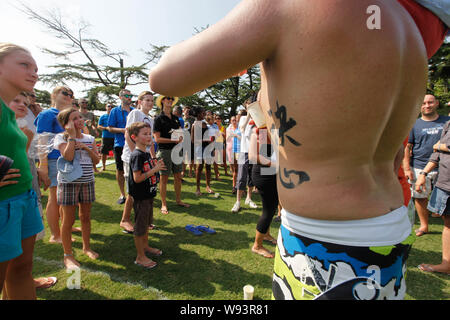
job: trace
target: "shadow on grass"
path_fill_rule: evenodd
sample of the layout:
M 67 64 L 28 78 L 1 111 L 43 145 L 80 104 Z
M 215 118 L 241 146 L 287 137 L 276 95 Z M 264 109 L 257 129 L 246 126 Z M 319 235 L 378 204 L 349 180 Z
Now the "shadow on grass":
M 254 240 L 253 228 L 249 231 L 248 224 L 255 226 L 261 214 L 261 209 L 247 209 L 242 199 L 243 210 L 236 215 L 230 212 L 236 196 L 231 194 L 231 178 L 212 182 L 213 190 L 222 194 L 218 200 L 212 195 L 195 196 L 195 179 L 191 178 L 182 186 L 182 200 L 190 204 L 190 208 L 179 207 L 175 203 L 175 194 L 173 190 L 173 179 L 169 179 L 167 197 L 170 214 L 166 216 L 161 215 L 160 210 L 161 201 L 159 193 L 154 202 L 154 216 L 157 229 L 149 233 L 149 245 L 163 250 L 163 255 L 159 257 L 150 257 L 159 264 L 155 269 L 147 270 L 134 264 L 136 253 L 133 235 L 123 234 L 119 225 L 122 216 L 123 206 L 115 203 L 116 198 L 111 193 L 119 194 L 114 171 L 110 170 L 97 175 L 96 186 L 97 201 L 93 203 L 91 214 L 92 223 L 91 244 L 93 250 L 99 253 L 99 260 L 91 260 L 81 253 L 82 249 L 81 236 L 75 233 L 73 246 L 76 258 L 84 268 L 107 273 L 113 282 L 122 283 L 141 283 L 149 287 L 155 287 L 172 299 L 241 299 L 242 286 L 248 283 L 270 287 L 273 260 L 264 259 L 251 253 L 250 247 Z M 52 271 L 57 270 L 62 282 L 68 278 L 62 266 L 63 246 L 40 241 L 37 245 L 37 255 L 49 261 L 59 261 L 62 265 L 52 266 Z M 82 289 L 75 292 L 65 289 L 55 292 L 40 292 L 39 296 L 44 299 L 104 299 L 108 296 L 87 290 L 82 283 Z M 189 224 L 208 224 L 218 232 L 214 235 L 195 236 L 184 229 L 184 225 Z M 38 274 L 53 275 L 44 271 Z M 274 246 L 268 245 L 269 250 L 274 250 Z M 201 186 L 204 191 L 204 179 Z M 258 194 L 254 201 L 259 200 Z M 104 190 L 101 195 L 98 190 Z
M 440 264 L 442 257 L 441 252 L 426 251 L 418 249 L 415 249 L 413 244 L 410 254 L 410 258 L 406 261 L 409 267 L 406 278 L 407 290 L 407 294 L 413 298 L 419 300 L 432 300 L 441 299 L 445 300 L 450 299 L 450 294 L 448 293 L 448 281 L 450 280 L 450 276 L 445 274 L 437 273 L 424 272 L 417 268 L 418 265 L 422 263 L 436 264 Z

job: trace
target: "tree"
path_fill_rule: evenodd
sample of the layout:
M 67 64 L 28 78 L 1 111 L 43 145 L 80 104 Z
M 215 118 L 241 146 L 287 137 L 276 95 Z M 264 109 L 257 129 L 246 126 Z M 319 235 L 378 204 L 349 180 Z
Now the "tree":
M 246 74 L 242 76 L 235 76 L 215 84 L 193 95 L 194 96 L 180 98 L 180 103 L 184 105 L 193 106 L 201 106 L 220 114 L 226 119 L 236 114 L 238 107 L 242 105 L 250 97 L 260 89 L 260 73 L 259 66 L 254 66 L 248 69 Z
M 438 51 L 429 61 L 429 71 L 428 88 L 428 92 L 436 96 L 441 103 L 450 102 L 450 38 L 447 38 L 447 40 L 441 47 Z
M 126 66 L 124 58 L 128 55 L 124 52 L 112 50 L 100 40 L 87 37 L 88 23 L 81 21 L 76 30 L 72 30 L 64 23 L 64 19 L 58 10 L 48 11 L 42 14 L 22 3 L 20 10 L 32 20 L 37 22 L 58 39 L 64 47 L 64 51 L 48 48 L 40 48 L 43 52 L 52 56 L 58 62 L 48 67 L 56 70 L 52 73 L 40 75 L 40 80 L 47 84 L 56 85 L 67 84 L 68 81 L 79 82 L 90 86 L 87 92 L 90 108 L 103 108 L 99 100 L 99 96 L 104 95 L 107 101 L 118 95 L 119 91 L 124 88 L 148 82 L 148 72 L 145 68 L 153 61 L 159 59 L 161 55 L 167 48 L 166 46 L 158 46 L 152 45 L 150 50 L 144 52 L 145 58 L 140 65 Z M 99 60 L 104 61 L 102 65 Z M 73 61 L 80 61 L 79 64 Z
M 35 88 L 34 90 L 36 95 L 36 102 L 40 104 L 44 107 L 49 107 L 51 104 L 51 95 L 48 91 L 44 90 L 40 90 Z

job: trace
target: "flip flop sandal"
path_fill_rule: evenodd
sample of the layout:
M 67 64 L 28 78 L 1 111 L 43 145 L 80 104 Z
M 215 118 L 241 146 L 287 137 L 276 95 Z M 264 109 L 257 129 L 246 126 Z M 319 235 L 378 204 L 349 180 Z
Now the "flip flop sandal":
M 215 230 L 206 225 L 200 225 L 196 227 L 197 229 L 197 230 L 211 234 L 215 234 L 216 232 Z
M 185 229 L 190 232 L 197 236 L 201 236 L 203 233 L 199 231 L 197 227 L 195 225 L 189 224 L 191 225 L 186 225 Z
M 36 289 L 45 289 L 49 288 L 53 286 L 57 283 L 57 278 L 55 277 L 47 277 L 47 281 L 43 284 L 36 287 Z
M 161 209 L 161 213 L 164 215 L 165 215 L 169 214 L 169 210 L 167 209 Z
M 270 243 L 274 245 L 278 244 L 277 243 L 277 240 L 275 239 L 263 239 L 263 241 Z
M 431 265 L 427 264 L 421 264 L 417 266 L 420 271 L 426 272 L 437 273 L 450 275 L 450 273 L 449 273 L 438 271 L 432 268 Z
M 261 256 L 265 258 L 272 259 L 274 258 L 274 255 L 272 253 L 268 252 L 264 252 L 256 251 L 252 250 L 253 253 Z
M 420 237 L 428 233 L 419 229 L 418 229 L 414 231 L 416 232 L 415 233 L 416 237 Z
M 124 229 L 123 228 L 122 233 L 127 234 L 132 234 L 135 232 L 133 231 Z
M 161 256 L 163 252 L 162 251 L 162 250 L 154 248 L 153 247 L 154 251 L 153 251 L 148 250 L 144 251 L 154 256 Z
M 151 269 L 157 266 L 157 263 L 153 261 L 147 264 L 143 264 L 139 263 L 136 261 L 134 261 L 134 264 L 141 267 L 148 269 Z

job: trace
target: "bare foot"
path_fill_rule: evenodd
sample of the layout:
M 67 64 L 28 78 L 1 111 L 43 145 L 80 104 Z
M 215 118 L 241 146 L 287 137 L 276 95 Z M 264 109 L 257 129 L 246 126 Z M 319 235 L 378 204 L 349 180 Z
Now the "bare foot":
M 210 187 L 206 187 L 206 191 L 210 194 L 214 193 L 214 192 Z
M 267 236 L 262 240 L 267 241 L 275 245 L 277 244 L 277 240 L 271 236 Z
M 157 256 L 161 256 L 162 254 L 162 250 L 155 248 L 149 247 L 149 246 L 143 250 L 146 250 L 144 251 L 152 255 Z
M 156 266 L 157 264 L 157 263 L 150 259 L 146 257 L 142 257 L 144 258 L 137 258 L 134 263 L 137 265 L 147 269 L 150 269 Z
M 72 232 L 82 232 L 82 229 L 79 227 L 72 227 Z
M 416 229 L 415 232 L 416 237 L 420 237 L 428 233 L 428 230 L 426 229 L 422 229 L 418 228 L 420 229 Z
M 56 238 L 53 236 L 51 236 L 49 240 L 49 243 L 62 243 L 62 239 L 60 238 Z
M 196 196 L 201 196 L 202 194 L 198 189 L 195 193 Z
M 254 247 L 252 247 L 252 252 L 256 254 L 260 255 L 266 258 L 274 258 L 274 254 L 269 251 L 263 247 L 258 248 Z
M 56 284 L 57 280 L 57 278 L 55 277 L 44 277 L 40 278 L 37 278 L 33 280 L 36 289 L 46 289 L 51 287 Z
M 161 213 L 164 215 L 170 214 L 169 213 L 167 206 L 162 206 L 161 209 Z
M 76 269 L 80 267 L 80 263 L 76 261 L 73 255 L 65 255 L 64 258 L 64 264 L 66 268 L 66 269 L 70 270 L 72 269 Z
M 96 260 L 98 258 L 99 254 L 90 249 L 86 249 L 88 250 L 83 250 L 83 253 L 89 257 L 91 259 Z
M 126 231 L 130 233 L 134 232 L 134 227 L 132 223 L 128 221 L 124 221 L 120 222 L 120 227 L 124 229 Z
M 177 205 L 182 207 L 189 208 L 190 206 L 190 205 L 185 203 L 181 201 L 176 203 L 178 204 Z
M 437 265 L 426 264 L 422 264 L 417 267 L 422 271 L 427 272 L 433 272 L 442 273 L 450 275 L 450 265 L 441 264 Z

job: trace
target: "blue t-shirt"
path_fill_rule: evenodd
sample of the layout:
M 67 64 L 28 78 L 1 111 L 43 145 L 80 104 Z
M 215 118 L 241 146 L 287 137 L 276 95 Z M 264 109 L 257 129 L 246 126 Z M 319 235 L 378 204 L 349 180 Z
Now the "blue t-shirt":
M 57 119 L 57 115 L 59 114 L 59 110 L 55 108 L 50 108 L 39 113 L 34 122 L 34 124 L 36 127 L 36 131 L 38 134 L 46 132 L 51 133 L 55 135 L 59 133 L 64 132 L 64 130 L 59 123 Z M 58 159 L 61 154 L 60 154 L 59 150 L 53 149 L 48 155 L 48 159 Z
M 182 128 L 184 128 L 184 119 L 182 117 L 178 117 L 181 127 Z
M 240 153 L 240 145 L 241 145 L 240 141 L 241 140 L 236 137 L 233 137 L 233 143 L 232 152 L 235 153 Z M 243 136 L 242 135 L 239 129 L 239 128 L 234 129 L 236 130 L 231 130 L 230 128 L 231 131 L 239 136 Z
M 108 121 L 108 126 L 110 127 L 121 128 L 125 128 L 126 126 L 126 120 L 129 112 L 123 109 L 121 105 L 112 109 L 109 116 Z M 123 147 L 125 143 L 125 138 L 123 133 L 113 133 L 114 135 L 114 147 Z M 135 109 L 134 108 L 130 108 L 130 112 Z
M 413 168 L 424 169 L 429 160 L 431 155 L 433 152 L 433 145 L 437 143 L 440 139 L 443 127 L 446 122 L 450 120 L 450 117 L 440 115 L 439 118 L 433 121 L 425 121 L 420 118 L 417 120 L 414 126 L 411 131 L 408 139 L 408 143 L 413 144 L 412 153 L 410 164 Z
M 105 127 L 108 127 L 108 123 L 109 115 L 107 114 L 105 114 L 100 117 L 98 125 Z M 114 138 L 114 134 L 110 132 L 107 130 L 103 130 L 102 133 L 102 138 Z

